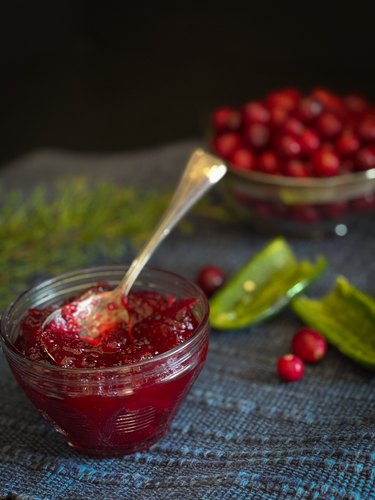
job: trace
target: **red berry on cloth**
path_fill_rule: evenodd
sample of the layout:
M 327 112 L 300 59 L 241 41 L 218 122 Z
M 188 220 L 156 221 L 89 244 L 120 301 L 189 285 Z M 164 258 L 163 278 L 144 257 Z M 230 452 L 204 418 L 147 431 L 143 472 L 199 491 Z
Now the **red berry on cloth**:
M 207 297 L 209 297 L 223 285 L 225 281 L 225 276 L 222 270 L 216 266 L 210 265 L 202 268 L 198 274 L 196 281 L 199 287 L 203 290 Z
M 292 349 L 294 353 L 307 363 L 316 363 L 322 359 L 325 355 L 327 350 L 327 343 L 324 337 L 314 329 L 307 327 L 303 327 L 293 336 L 292 343 Z
M 280 357 L 277 363 L 277 372 L 281 380 L 291 382 L 300 380 L 303 375 L 304 371 L 304 364 L 301 358 L 295 355 L 291 354 L 287 354 L 281 357 Z

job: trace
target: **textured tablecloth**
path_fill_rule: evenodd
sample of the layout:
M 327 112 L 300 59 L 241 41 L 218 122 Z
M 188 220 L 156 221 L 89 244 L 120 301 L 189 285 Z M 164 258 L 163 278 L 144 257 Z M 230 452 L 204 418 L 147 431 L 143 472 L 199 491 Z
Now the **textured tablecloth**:
M 357 366 L 332 348 L 322 364 L 307 367 L 304 378 L 299 383 L 287 384 L 279 381 L 274 370 L 277 358 L 288 351 L 292 335 L 301 324 L 291 311 L 287 310 L 273 320 L 253 328 L 234 332 L 212 332 L 207 363 L 175 419 L 169 434 L 148 451 L 121 458 L 101 459 L 89 458 L 70 449 L 59 435 L 45 423 L 15 383 L 0 354 L 0 495 L 6 498 L 43 499 L 232 498 L 270 499 L 277 498 L 321 498 L 375 499 L 375 376 Z M 0 179 L 8 186 L 31 186 L 40 180 L 80 173 L 141 185 L 173 185 L 196 142 L 188 141 L 137 153 L 108 155 L 82 155 L 51 151 L 40 151 L 22 158 L 0 172 Z M 230 274 L 270 241 L 270 237 L 254 234 L 250 228 L 236 224 L 223 226 L 220 222 L 206 221 L 197 225 L 194 234 L 188 236 L 174 231 L 152 259 L 152 265 L 171 269 L 193 279 L 199 267 L 208 263 L 218 264 Z M 298 257 L 315 259 L 316 254 L 325 255 L 329 262 L 328 270 L 308 293 L 319 296 L 332 287 L 336 274 L 343 274 L 355 285 L 375 297 L 375 225 L 370 221 L 359 226 L 343 239 L 308 240 L 288 239 Z

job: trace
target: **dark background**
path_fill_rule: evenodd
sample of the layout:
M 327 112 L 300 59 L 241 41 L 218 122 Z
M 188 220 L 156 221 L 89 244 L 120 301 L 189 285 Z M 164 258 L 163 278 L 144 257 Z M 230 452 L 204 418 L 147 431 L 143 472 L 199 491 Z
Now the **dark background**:
M 196 3 L 182 2 L 59 1 L 9 0 L 0 3 L 0 50 L 1 70 L 0 93 L 0 165 L 18 155 L 37 147 L 56 147 L 84 151 L 130 150 L 203 135 L 211 109 L 222 104 L 239 104 L 245 100 L 264 96 L 266 92 L 281 86 L 296 86 L 306 91 L 315 86 L 324 86 L 341 93 L 355 91 L 375 100 L 375 22 L 371 2 L 351 2 L 346 6 L 341 2 L 276 2 L 248 3 L 227 2 L 222 6 L 212 1 Z

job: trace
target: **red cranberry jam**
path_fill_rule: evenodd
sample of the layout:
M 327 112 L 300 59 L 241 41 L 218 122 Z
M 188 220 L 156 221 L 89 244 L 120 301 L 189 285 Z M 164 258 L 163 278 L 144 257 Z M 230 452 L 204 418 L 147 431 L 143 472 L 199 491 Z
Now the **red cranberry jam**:
M 103 334 L 94 339 L 82 338 L 70 320 L 70 310 L 74 311 L 74 304 L 79 297 L 75 298 L 63 308 L 66 322 L 53 321 L 42 329 L 43 322 L 54 310 L 50 307 L 42 309 L 31 308 L 22 323 L 20 334 L 16 341 L 15 346 L 23 355 L 34 361 L 41 361 L 67 368 L 100 368 L 121 366 L 149 359 L 172 349 L 190 338 L 198 326 L 198 322 L 192 311 L 195 302 L 193 298 L 178 300 L 172 296 L 163 297 L 159 292 L 130 292 L 127 305 L 129 320 L 125 322 L 116 323 L 105 329 Z

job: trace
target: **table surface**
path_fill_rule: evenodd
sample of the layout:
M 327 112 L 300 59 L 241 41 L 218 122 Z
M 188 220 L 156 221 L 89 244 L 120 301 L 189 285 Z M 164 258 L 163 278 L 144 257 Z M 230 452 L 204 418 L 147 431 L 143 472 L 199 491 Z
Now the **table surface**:
M 375 498 L 375 377 L 331 348 L 322 364 L 307 367 L 304 378 L 299 383 L 287 384 L 279 381 L 274 370 L 277 358 L 289 350 L 290 340 L 300 323 L 290 310 L 285 310 L 274 319 L 260 325 L 234 332 L 212 332 L 207 363 L 175 419 L 168 435 L 148 451 L 121 458 L 103 459 L 91 458 L 71 450 L 62 439 L 39 415 L 15 383 L 4 360 L 0 355 L 0 495 L 25 499 L 50 498 L 78 499 L 97 498 L 238 498 L 335 498 L 360 499 Z M 21 185 L 29 189 L 40 181 L 82 174 L 97 178 L 104 177 L 143 186 L 150 181 L 155 188 L 173 186 L 196 142 L 187 141 L 129 154 L 88 155 L 55 151 L 37 151 L 14 162 L 2 171 L 0 181 L 10 188 Z M 175 231 L 153 258 L 153 265 L 170 269 L 193 279 L 199 267 L 214 262 L 230 275 L 271 240 L 271 236 L 255 234 L 250 227 L 238 224 L 224 225 L 217 221 L 202 221 L 190 236 Z M 298 258 L 314 259 L 319 254 L 325 256 L 329 263 L 326 273 L 311 289 L 310 294 L 320 296 L 331 288 L 337 274 L 343 274 L 356 286 L 375 297 L 375 226 L 369 219 L 355 228 L 344 238 L 317 240 L 288 239 Z

